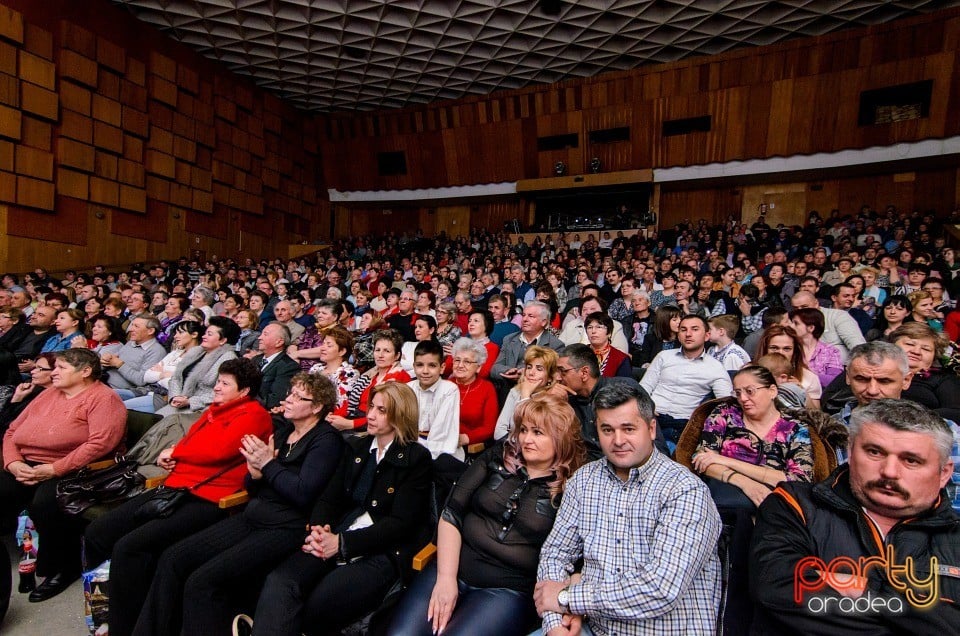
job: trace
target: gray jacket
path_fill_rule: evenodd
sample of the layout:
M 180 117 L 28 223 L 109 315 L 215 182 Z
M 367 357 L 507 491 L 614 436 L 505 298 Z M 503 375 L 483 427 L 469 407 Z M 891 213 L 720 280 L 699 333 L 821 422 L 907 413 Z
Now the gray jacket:
M 189 398 L 189 408 L 180 410 L 168 404 L 156 413 L 164 415 L 187 411 L 200 411 L 211 405 L 213 398 L 213 390 L 217 380 L 219 367 L 223 362 L 237 357 L 232 345 L 226 344 L 208 353 L 201 347 L 194 347 L 189 350 L 180 361 L 170 381 L 168 394 L 171 398 L 182 394 Z M 196 366 L 192 369 L 185 380 L 183 376 L 184 369 L 196 362 Z

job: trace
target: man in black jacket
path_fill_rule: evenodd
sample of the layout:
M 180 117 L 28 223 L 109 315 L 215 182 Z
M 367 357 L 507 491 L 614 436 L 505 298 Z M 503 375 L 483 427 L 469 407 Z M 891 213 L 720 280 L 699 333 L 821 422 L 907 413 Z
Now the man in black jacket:
M 762 503 L 753 537 L 750 562 L 751 595 L 758 604 L 753 633 L 768 634 L 960 634 L 960 520 L 954 511 L 945 488 L 952 476 L 951 449 L 955 438 L 944 420 L 925 407 L 906 400 L 879 399 L 854 410 L 850 421 L 849 464 L 838 467 L 828 479 L 817 484 L 783 483 Z

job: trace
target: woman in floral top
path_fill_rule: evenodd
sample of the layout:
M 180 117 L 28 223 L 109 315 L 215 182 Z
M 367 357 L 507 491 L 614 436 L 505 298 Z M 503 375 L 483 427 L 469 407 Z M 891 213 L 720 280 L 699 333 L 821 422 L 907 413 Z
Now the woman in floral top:
M 347 360 L 353 347 L 354 339 L 351 333 L 342 327 L 336 326 L 328 329 L 319 347 L 319 363 L 313 365 L 308 372 L 312 374 L 323 374 L 332 382 L 337 392 L 337 402 L 333 415 L 345 415 L 347 411 L 347 397 L 360 374 Z
M 776 406 L 777 387 L 775 379 L 767 369 L 750 364 L 741 369 L 733 379 L 734 393 L 737 403 L 720 405 L 706 418 L 697 451 L 693 458 L 693 469 L 704 476 L 737 487 L 757 507 L 780 481 L 811 481 L 813 477 L 813 459 L 809 431 L 805 425 L 780 413 Z

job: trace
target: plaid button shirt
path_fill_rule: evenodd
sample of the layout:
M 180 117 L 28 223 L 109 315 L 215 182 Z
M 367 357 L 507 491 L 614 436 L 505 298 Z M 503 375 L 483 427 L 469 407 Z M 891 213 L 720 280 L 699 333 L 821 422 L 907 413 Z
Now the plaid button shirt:
M 720 565 L 716 550 L 722 523 L 705 484 L 688 470 L 656 451 L 642 467 L 632 469 L 626 482 L 618 478 L 605 458 L 583 466 L 568 482 L 554 527 L 542 549 L 537 578 L 541 580 L 565 581 L 579 558 L 584 560 L 581 582 L 569 588 L 570 611 L 587 616 L 587 624 L 596 636 L 675 635 L 679 636 L 714 635 L 720 598 Z M 561 624 L 561 615 L 547 612 L 543 619 L 543 633 Z

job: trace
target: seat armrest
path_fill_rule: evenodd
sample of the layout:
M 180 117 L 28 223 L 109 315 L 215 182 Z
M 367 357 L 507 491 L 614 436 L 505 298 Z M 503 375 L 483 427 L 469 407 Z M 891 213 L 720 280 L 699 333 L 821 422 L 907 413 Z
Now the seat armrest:
M 466 453 L 469 455 L 475 455 L 483 452 L 486 448 L 486 444 L 482 442 L 477 443 L 466 445 Z
M 144 485 L 145 489 L 153 489 L 158 487 L 164 483 L 166 479 L 166 476 L 158 476 L 156 477 L 147 478 Z
M 106 459 L 108 460 L 103 460 L 92 462 L 86 465 L 86 469 L 92 471 L 97 471 L 106 469 L 116 464 L 115 460 L 111 459 Z
M 244 490 L 233 494 L 222 497 L 219 501 L 218 505 L 220 509 L 229 509 L 243 504 L 249 501 L 250 497 L 248 491 Z
M 412 569 L 416 571 L 422 571 L 435 557 L 437 551 L 437 547 L 434 543 L 429 543 L 414 556 L 412 562 Z

